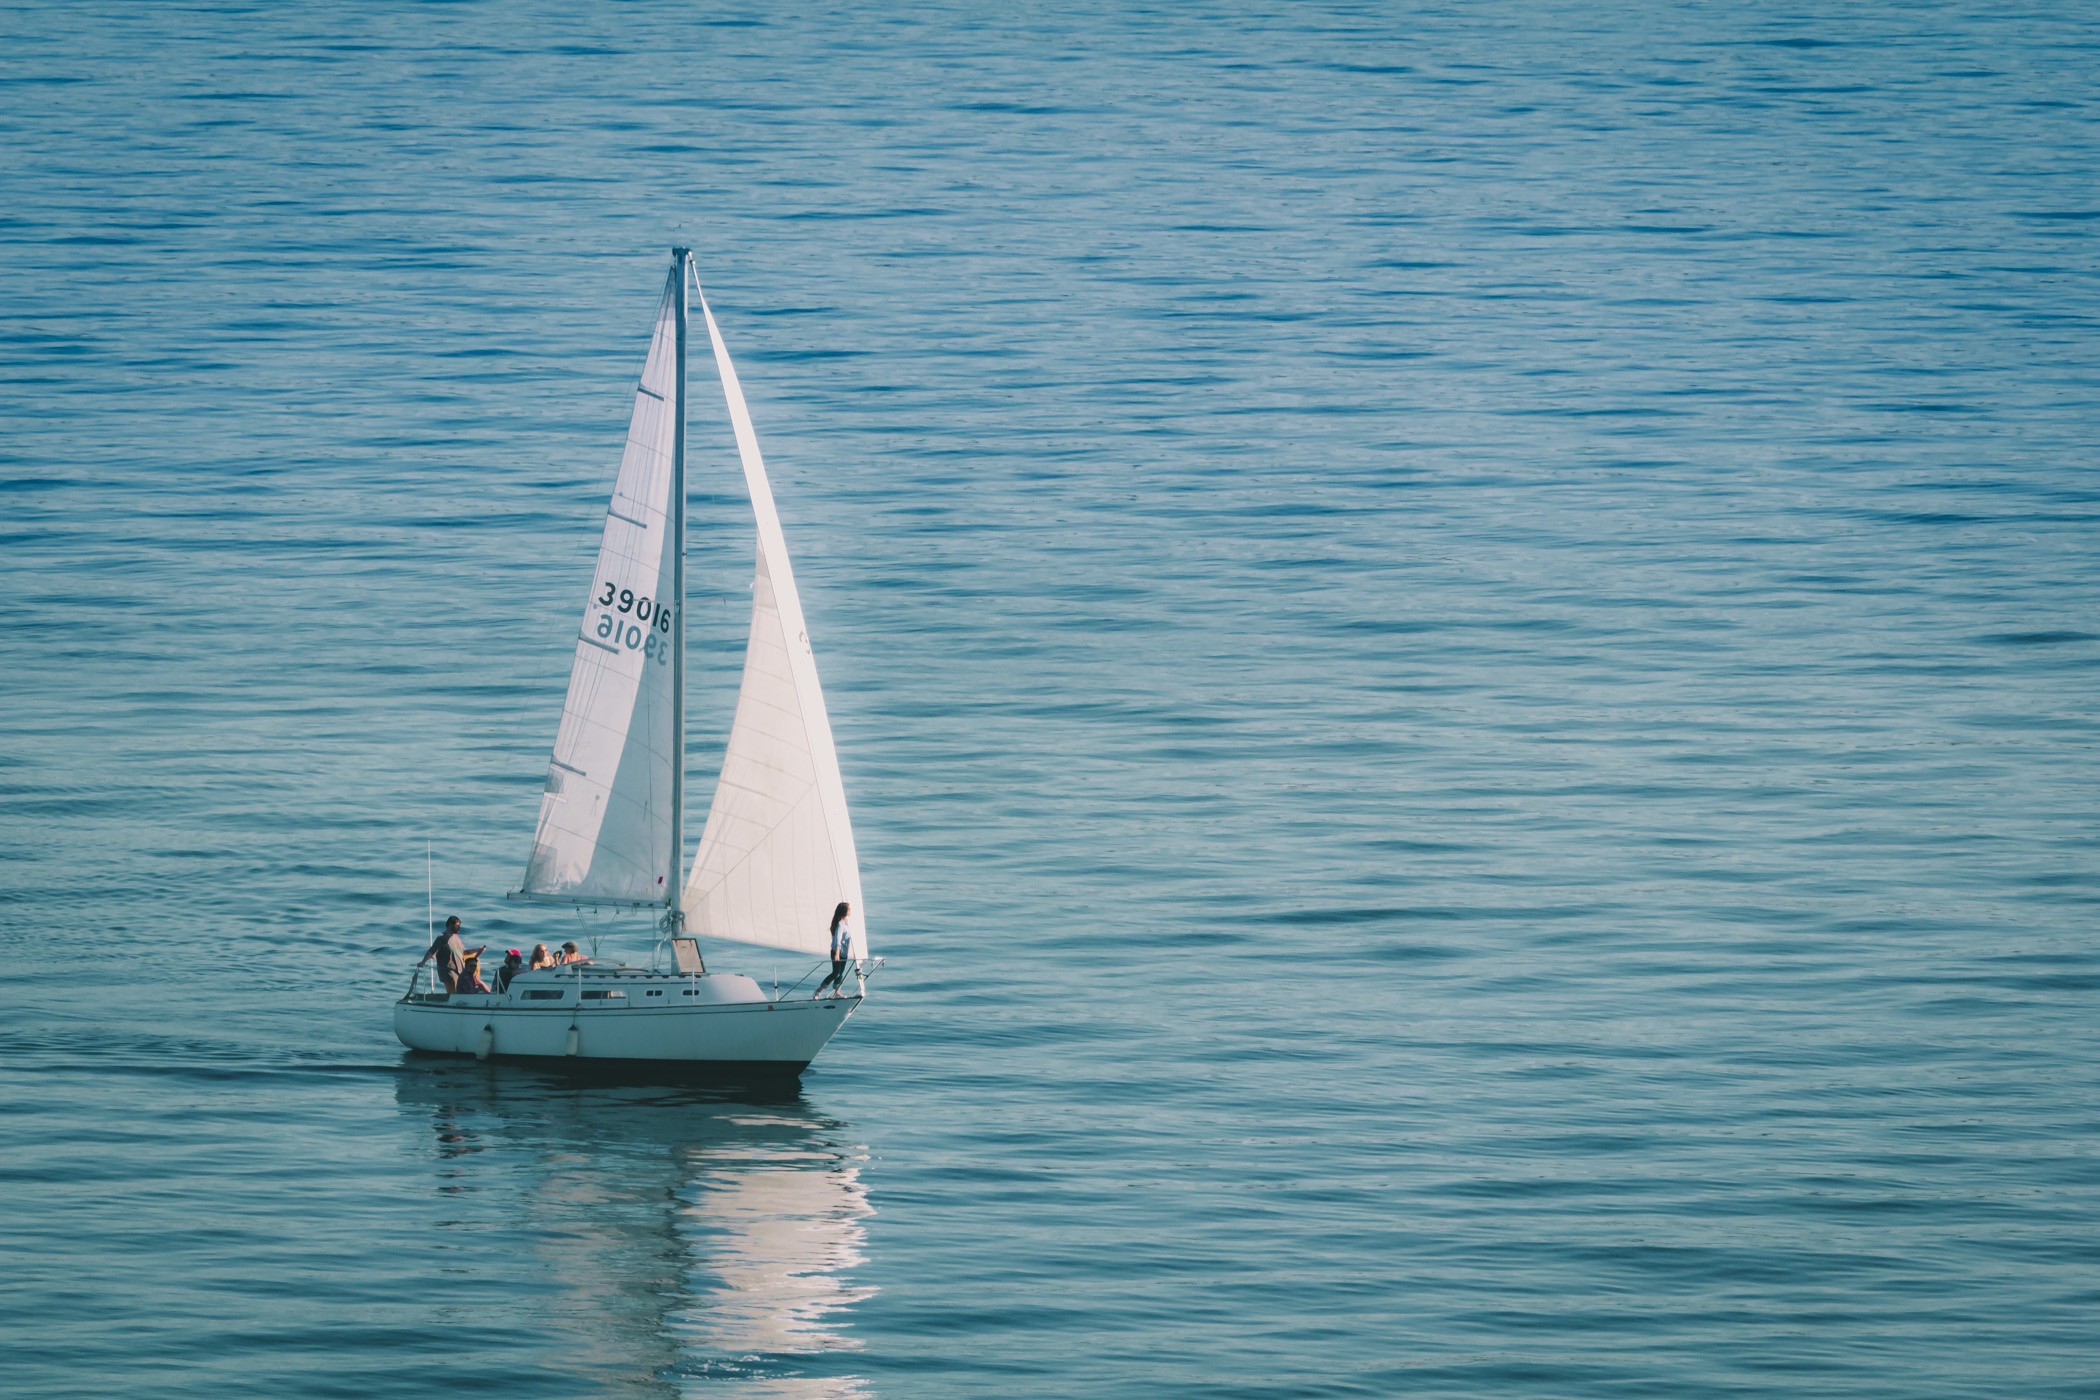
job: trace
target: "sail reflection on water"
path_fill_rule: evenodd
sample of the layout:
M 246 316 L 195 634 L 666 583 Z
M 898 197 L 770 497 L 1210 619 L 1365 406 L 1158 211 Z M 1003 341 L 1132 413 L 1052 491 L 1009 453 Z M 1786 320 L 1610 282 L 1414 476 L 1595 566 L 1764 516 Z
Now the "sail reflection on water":
M 857 1169 L 833 1152 L 726 1151 L 711 1148 L 693 1154 L 694 1173 L 678 1212 L 679 1231 L 694 1261 L 693 1302 L 672 1318 L 672 1338 L 714 1378 L 736 1373 L 749 1382 L 739 1393 L 797 1400 L 865 1395 L 865 1389 L 851 1376 L 812 1375 L 805 1367 L 781 1367 L 786 1358 L 846 1352 L 859 1346 L 842 1328 L 842 1312 L 871 1291 L 850 1285 L 842 1275 L 861 1263 L 867 1202 Z
M 427 1123 L 433 1194 L 432 1224 L 458 1257 L 445 1291 L 454 1304 L 434 1325 L 515 1339 L 511 1360 L 544 1384 L 576 1394 L 749 1396 L 778 1400 L 856 1400 L 872 1393 L 851 1371 L 849 1309 L 870 1294 L 847 1277 L 863 1258 L 868 1202 L 845 1125 L 811 1111 L 796 1093 L 774 1102 L 721 1100 L 676 1087 L 583 1086 L 508 1067 L 481 1065 L 402 1075 L 396 1098 Z

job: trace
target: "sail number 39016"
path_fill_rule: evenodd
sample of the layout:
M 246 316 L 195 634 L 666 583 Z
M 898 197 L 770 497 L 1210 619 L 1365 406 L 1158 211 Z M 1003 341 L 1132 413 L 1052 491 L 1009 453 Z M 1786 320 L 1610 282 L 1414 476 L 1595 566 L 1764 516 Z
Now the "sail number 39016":
M 601 613 L 596 629 L 597 636 L 606 643 L 642 650 L 645 656 L 667 664 L 671 648 L 668 636 L 671 630 L 673 610 L 669 605 L 653 601 L 608 582 L 602 584 L 603 595 L 594 597 L 594 605 L 618 611 Z M 636 623 L 624 620 L 631 615 Z

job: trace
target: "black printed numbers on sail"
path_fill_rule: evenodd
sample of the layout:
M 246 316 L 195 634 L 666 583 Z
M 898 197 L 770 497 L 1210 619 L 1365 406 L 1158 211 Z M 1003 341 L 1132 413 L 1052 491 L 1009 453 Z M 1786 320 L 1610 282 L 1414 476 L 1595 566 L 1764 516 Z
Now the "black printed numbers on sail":
M 669 634 L 671 622 L 669 606 L 654 603 L 647 597 L 638 597 L 629 589 L 619 588 L 611 582 L 602 583 L 604 595 L 595 599 L 597 606 L 611 608 L 617 606 L 618 613 L 633 616 L 644 624 L 654 624 L 657 630 Z
M 615 610 L 601 613 L 596 629 L 597 638 L 608 645 L 642 650 L 645 657 L 667 665 L 671 648 L 669 637 L 673 618 L 673 608 L 608 582 L 599 585 L 604 591 L 593 599 L 596 606 Z
M 660 636 L 654 628 L 647 628 L 635 623 L 629 623 L 609 613 L 601 613 L 596 630 L 598 638 L 608 646 L 623 646 L 628 649 L 640 649 L 646 657 L 667 665 L 671 649 L 670 640 Z

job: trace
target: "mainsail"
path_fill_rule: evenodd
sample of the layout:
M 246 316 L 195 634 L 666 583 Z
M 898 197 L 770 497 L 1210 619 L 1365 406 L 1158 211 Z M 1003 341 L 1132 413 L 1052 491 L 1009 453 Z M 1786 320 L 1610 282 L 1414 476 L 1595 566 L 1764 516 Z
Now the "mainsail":
M 739 700 L 706 826 L 682 902 L 694 933 L 818 955 L 828 952 L 829 917 L 838 901 L 850 902 L 859 932 L 855 954 L 865 957 L 868 925 L 840 770 L 784 537 L 740 385 L 717 325 L 702 295 L 701 301 L 758 528 L 751 628 Z
M 671 869 L 674 764 L 677 755 L 675 661 L 673 653 L 675 534 L 670 516 L 678 343 L 679 270 L 674 269 L 656 320 L 576 646 L 568 693 L 548 772 L 535 839 L 519 897 L 586 904 L 666 904 L 678 872 Z

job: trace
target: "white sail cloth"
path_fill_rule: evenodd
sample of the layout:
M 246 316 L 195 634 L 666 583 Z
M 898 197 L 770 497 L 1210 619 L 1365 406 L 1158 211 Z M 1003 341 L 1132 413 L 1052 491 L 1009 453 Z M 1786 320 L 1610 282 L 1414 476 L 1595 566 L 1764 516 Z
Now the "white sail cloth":
M 667 903 L 672 870 L 672 763 L 677 759 L 673 689 L 674 533 L 670 516 L 679 286 L 674 272 L 657 317 L 576 647 L 568 693 L 551 760 L 522 896 L 585 903 Z
M 869 926 L 837 757 L 779 518 L 736 372 L 704 296 L 700 297 L 756 520 L 757 561 L 750 635 L 737 709 L 708 819 L 682 902 L 692 929 L 702 935 L 820 955 L 828 954 L 830 914 L 840 901 L 852 904 L 856 956 L 866 956 Z

